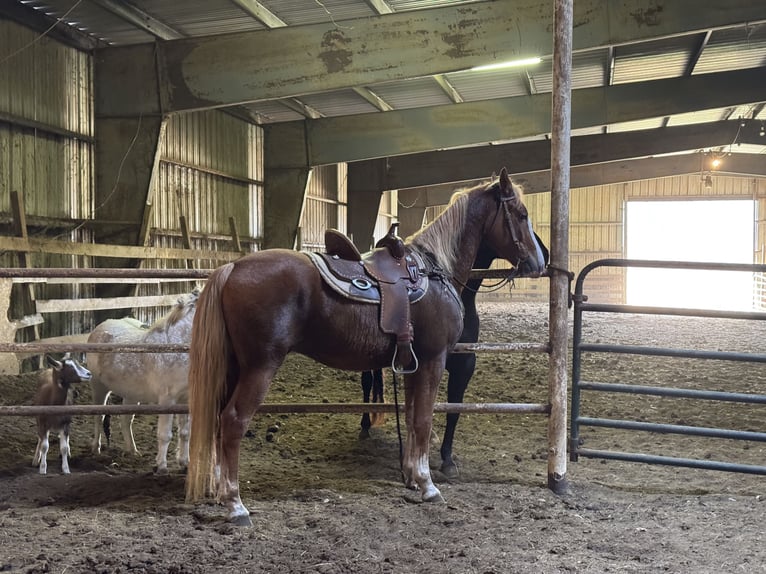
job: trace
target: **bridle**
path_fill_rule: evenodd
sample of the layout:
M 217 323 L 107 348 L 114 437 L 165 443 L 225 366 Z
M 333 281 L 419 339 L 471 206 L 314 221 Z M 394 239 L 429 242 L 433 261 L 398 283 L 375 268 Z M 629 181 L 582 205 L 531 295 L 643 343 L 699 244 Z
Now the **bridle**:
M 518 212 L 518 217 L 526 222 L 528 215 L 521 212 L 514 206 L 508 203 L 517 200 L 517 198 L 514 191 L 509 197 L 499 197 L 497 209 L 490 225 L 489 230 L 493 227 L 502 207 L 504 222 L 510 233 L 513 242 L 518 252 L 518 259 L 514 264 L 514 269 L 518 269 L 519 265 L 529 257 L 529 253 L 516 229 L 513 219 L 513 211 Z M 499 186 L 499 183 L 494 184 Z

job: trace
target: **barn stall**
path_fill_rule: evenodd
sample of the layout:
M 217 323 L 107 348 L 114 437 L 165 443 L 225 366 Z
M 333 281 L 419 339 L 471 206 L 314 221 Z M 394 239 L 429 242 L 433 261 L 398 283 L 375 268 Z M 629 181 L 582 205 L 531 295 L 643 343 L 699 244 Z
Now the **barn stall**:
M 331 226 L 351 234 L 363 251 L 397 219 L 406 235 L 431 218 L 452 190 L 508 166 L 526 189 L 525 200 L 538 233 L 551 245 L 550 132 L 551 56 L 522 70 L 469 71 L 474 66 L 508 52 L 504 22 L 515 19 L 531 33 L 526 50 L 550 55 L 550 6 L 541 2 L 522 14 L 499 2 L 462 3 L 412 12 L 394 2 L 320 7 L 315 5 L 251 14 L 227 2 L 208 29 L 201 13 L 180 15 L 171 7 L 105 2 L 88 18 L 88 4 L 4 7 L 7 50 L 3 123 L 4 265 L 10 267 L 211 268 L 244 252 L 273 247 L 320 249 L 323 230 Z M 73 445 L 82 474 L 43 483 L 27 468 L 21 417 L 2 418 L 20 442 L 9 441 L 7 519 L 16 518 L 15 503 L 49 507 L 48 526 L 99 534 L 93 551 L 72 559 L 75 568 L 197 571 L 207 565 L 258 571 L 351 571 L 372 563 L 384 571 L 443 569 L 445 562 L 467 571 L 503 571 L 509 559 L 539 569 L 603 570 L 611 564 L 642 570 L 663 566 L 681 570 L 700 564 L 738 566 L 757 561 L 758 530 L 742 549 L 726 543 L 700 554 L 707 530 L 687 532 L 688 522 L 715 524 L 718 539 L 743 529 L 736 524 L 758 510 L 759 478 L 588 461 L 570 465 L 573 494 L 559 499 L 546 492 L 547 419 L 538 415 L 473 415 L 462 420 L 458 440 L 485 446 L 464 453 L 462 480 L 448 486 L 446 508 L 414 508 L 396 483 L 397 439 L 391 421 L 373 446 L 357 442 L 355 416 L 287 415 L 251 431 L 254 441 L 248 490 L 256 521 L 289 523 L 281 531 L 241 534 L 218 523 L 216 508 L 192 509 L 183 506 L 183 478 L 151 476 L 152 417 L 145 417 L 144 456 L 137 461 L 120 456 L 94 457 L 88 453 L 87 422 Z M 626 256 L 624 207 L 631 200 L 729 197 L 763 203 L 763 28 L 757 7 L 741 7 L 687 21 L 684 2 L 667 2 L 650 29 L 628 25 L 616 13 L 608 24 L 574 11 L 591 28 L 574 42 L 568 270 L 578 271 L 596 258 Z M 135 307 L 190 290 L 192 281 L 13 283 L 6 340 L 75 342 L 103 317 L 131 312 L 150 322 L 168 307 Z M 482 297 L 483 341 L 548 340 L 548 279 L 535 279 Z M 494 354 L 483 358 L 470 389 L 481 402 L 548 402 L 548 357 Z M 357 401 L 358 377 L 294 359 L 274 384 L 272 400 Z M 468 13 L 486 46 L 471 45 L 432 62 L 405 57 L 412 46 L 404 42 L 396 52 L 403 61 L 394 71 L 380 63 L 385 38 L 404 24 L 439 39 Z M 178 558 L 164 543 L 132 539 L 169 518 L 177 528 L 231 535 L 199 548 L 198 559 Z M 101 504 L 125 517 L 125 538 L 105 539 L 103 531 L 119 523 L 66 522 L 55 512 L 91 514 Z M 377 507 L 382 496 L 388 536 L 376 549 L 379 516 L 361 541 L 346 537 L 361 527 L 348 517 Z M 220 54 L 263 53 L 279 31 L 290 49 L 255 63 L 243 55 L 236 71 L 220 69 Z M 624 303 L 628 278 L 620 272 L 600 278 L 589 298 Z M 363 37 L 375 47 L 343 69 L 334 68 L 338 44 Z M 33 554 L 22 545 L 8 560 L 12 568 L 58 567 L 56 553 Z M 649 514 L 667 537 L 650 558 L 632 537 L 651 530 L 639 518 Z M 9 377 L 8 404 L 25 404 L 34 383 L 25 375 Z M 289 57 L 322 40 L 322 73 Z M 39 18 L 43 12 L 86 24 L 87 35 L 59 25 L 35 41 L 53 22 Z M 763 263 L 762 211 L 755 210 L 753 263 Z M 723 446 L 713 454 L 758 464 L 758 442 L 738 454 Z M 660 326 L 635 319 L 625 336 L 634 342 Z M 232 556 L 237 539 L 263 540 L 251 556 Z M 689 503 L 729 502 L 709 515 L 693 513 Z M 678 531 L 701 545 L 681 551 L 668 533 Z M 725 371 L 724 379 L 744 382 L 740 392 L 759 391 L 742 373 Z M 593 532 L 614 521 L 614 537 L 603 545 Z M 291 546 L 314 535 L 324 542 L 311 552 Z M 285 439 L 300 441 L 297 419 L 310 425 L 300 446 L 284 447 Z M 761 427 L 757 408 L 743 427 L 756 433 Z M 250 66 L 262 83 L 235 81 Z M 649 435 L 662 452 L 671 450 L 664 435 Z M 668 328 L 688 335 L 676 344 L 685 348 L 696 329 Z M 577 520 L 592 522 L 576 535 L 566 527 Z M 402 548 L 416 548 L 412 563 L 399 561 Z M 694 406 L 672 423 L 695 418 L 701 407 Z M 445 528 L 456 538 L 446 549 L 432 541 L 445 539 Z M 321 436 L 335 452 L 310 448 Z M 650 15 L 639 2 L 622 13 Z M 218 48 L 214 34 L 235 32 Z M 572 547 L 589 530 L 590 545 Z M 628 362 L 631 379 L 644 365 Z M 532 307 L 507 308 L 511 302 L 529 301 Z M 494 373 L 500 374 L 499 391 L 492 391 Z M 23 537 L 25 520 L 13 524 Z M 524 372 L 520 390 L 512 382 Z M 710 332 L 728 332 L 716 323 Z M 278 455 L 270 466 L 269 448 Z

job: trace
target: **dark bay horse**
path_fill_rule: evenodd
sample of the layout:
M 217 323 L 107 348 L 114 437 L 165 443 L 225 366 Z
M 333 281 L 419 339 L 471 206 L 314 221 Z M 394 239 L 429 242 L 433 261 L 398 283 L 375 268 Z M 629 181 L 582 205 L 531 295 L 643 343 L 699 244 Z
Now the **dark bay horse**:
M 379 307 L 347 299 L 325 284 L 309 255 L 285 249 L 268 249 L 242 258 L 213 271 L 200 297 L 194 322 L 190 352 L 189 403 L 192 424 L 189 469 L 186 487 L 187 501 L 194 502 L 210 491 L 228 508 L 228 519 L 235 524 L 250 525 L 249 511 L 242 502 L 239 489 L 239 446 L 252 417 L 263 402 L 273 377 L 289 352 L 298 352 L 334 368 L 359 371 L 389 367 L 397 348 L 397 338 L 380 330 Z M 446 359 L 463 331 L 463 312 L 459 297 L 482 242 L 528 275 L 540 274 L 546 266 L 518 189 L 514 189 L 504 168 L 496 180 L 456 193 L 442 215 L 407 241 L 404 248 L 423 262 L 418 274 L 428 278 L 428 287 L 422 299 L 411 307 L 412 352 L 418 360 L 418 368 L 404 375 L 406 437 L 402 466 L 406 486 L 420 489 L 423 501 L 443 501 L 441 494 L 432 481 L 428 461 L 434 402 Z
M 469 383 L 474 373 L 476 365 L 476 353 L 449 353 L 446 362 L 446 369 L 448 373 L 447 403 L 462 403 Z M 483 279 L 469 279 L 461 293 L 461 299 L 465 310 L 463 329 L 458 343 L 476 343 L 479 339 L 480 322 L 476 306 L 476 297 Z M 453 444 L 456 429 L 461 413 L 447 413 L 445 429 L 440 449 L 441 463 L 440 471 L 448 478 L 456 478 L 459 474 L 459 470 L 453 458 Z M 363 402 L 384 403 L 384 380 L 382 370 L 362 372 L 361 379 Z M 492 249 L 483 244 L 479 247 L 473 269 L 488 269 L 497 256 Z M 362 414 L 360 437 L 369 437 L 369 428 L 381 424 L 382 414 Z M 536 232 L 535 237 L 542 252 L 546 265 L 549 260 L 549 251 Z M 513 270 L 515 278 L 521 276 Z

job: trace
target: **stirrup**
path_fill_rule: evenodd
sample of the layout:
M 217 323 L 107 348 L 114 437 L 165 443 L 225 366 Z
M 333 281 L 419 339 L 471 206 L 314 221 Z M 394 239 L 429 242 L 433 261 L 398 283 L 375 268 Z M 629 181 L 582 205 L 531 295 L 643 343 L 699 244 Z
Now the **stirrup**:
M 409 370 L 405 369 L 406 368 L 399 369 L 395 366 L 397 354 L 398 354 L 398 345 L 396 348 L 392 359 L 391 368 L 394 374 L 398 375 L 411 374 L 417 371 L 419 366 L 419 362 L 415 353 L 412 347 L 412 343 L 409 343 L 410 352 L 415 363 L 414 369 Z

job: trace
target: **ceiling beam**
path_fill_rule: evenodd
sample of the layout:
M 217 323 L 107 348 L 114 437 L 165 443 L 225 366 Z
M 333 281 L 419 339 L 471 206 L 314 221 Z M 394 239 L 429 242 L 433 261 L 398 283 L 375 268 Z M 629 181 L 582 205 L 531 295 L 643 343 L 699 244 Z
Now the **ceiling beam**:
M 283 21 L 260 2 L 256 0 L 230 0 L 248 14 L 258 20 L 270 29 L 284 27 L 288 25 Z
M 697 173 L 702 173 L 701 167 L 704 157 L 697 153 L 656 158 L 645 158 L 591 165 L 572 167 L 570 176 L 572 189 Z M 447 204 L 457 187 L 453 185 L 443 184 L 438 186 L 429 186 L 398 191 L 398 199 L 401 204 L 420 208 Z M 719 175 L 732 175 L 762 177 L 766 176 L 766 163 L 762 154 L 735 154 L 725 157 L 725 164 L 721 170 L 710 173 L 713 180 Z M 541 171 L 511 174 L 514 182 L 523 186 L 525 194 L 531 194 L 549 192 L 551 176 L 549 169 Z
M 117 0 L 90 0 L 94 3 L 134 26 L 158 38 L 165 40 L 172 40 L 179 39 L 183 37 L 181 33 L 137 7 Z
M 268 125 L 263 128 L 270 133 L 272 144 L 280 147 L 283 161 L 307 161 L 312 166 L 479 144 L 491 141 L 503 141 L 545 134 L 550 131 L 551 99 L 549 94 L 532 95 L 395 111 L 382 114 L 364 114 Z M 766 68 L 752 69 L 575 90 L 572 94 L 572 129 L 585 128 L 763 101 L 766 93 Z
M 536 171 L 550 168 L 550 139 L 410 154 L 348 163 L 348 186 L 356 191 L 378 191 L 419 187 L 431 184 L 452 183 L 486 178 L 503 167 L 518 171 Z M 740 126 L 740 121 L 731 120 L 615 133 L 571 137 L 571 165 L 583 165 L 725 146 L 735 143 L 766 143 L 759 135 L 760 121 L 745 121 L 745 126 Z
M 339 89 L 469 69 L 477 65 L 535 56 L 543 57 L 551 55 L 552 9 L 538 0 L 487 1 L 346 20 L 341 27 L 331 22 L 223 35 L 181 39 L 161 43 L 158 48 L 161 71 L 152 63 L 141 73 L 150 79 L 161 75 L 168 86 L 164 111 L 170 112 L 217 107 Z M 575 51 L 766 20 L 766 3 L 749 0 L 730 0 L 700 9 L 698 0 L 622 0 L 617 7 L 612 0 L 578 0 L 575 9 L 573 47 Z M 129 102 L 119 100 L 107 112 L 113 115 L 133 115 L 138 104 L 121 108 Z M 113 57 L 133 61 L 135 47 L 115 47 Z M 124 78 L 124 85 L 140 84 L 145 77 Z

